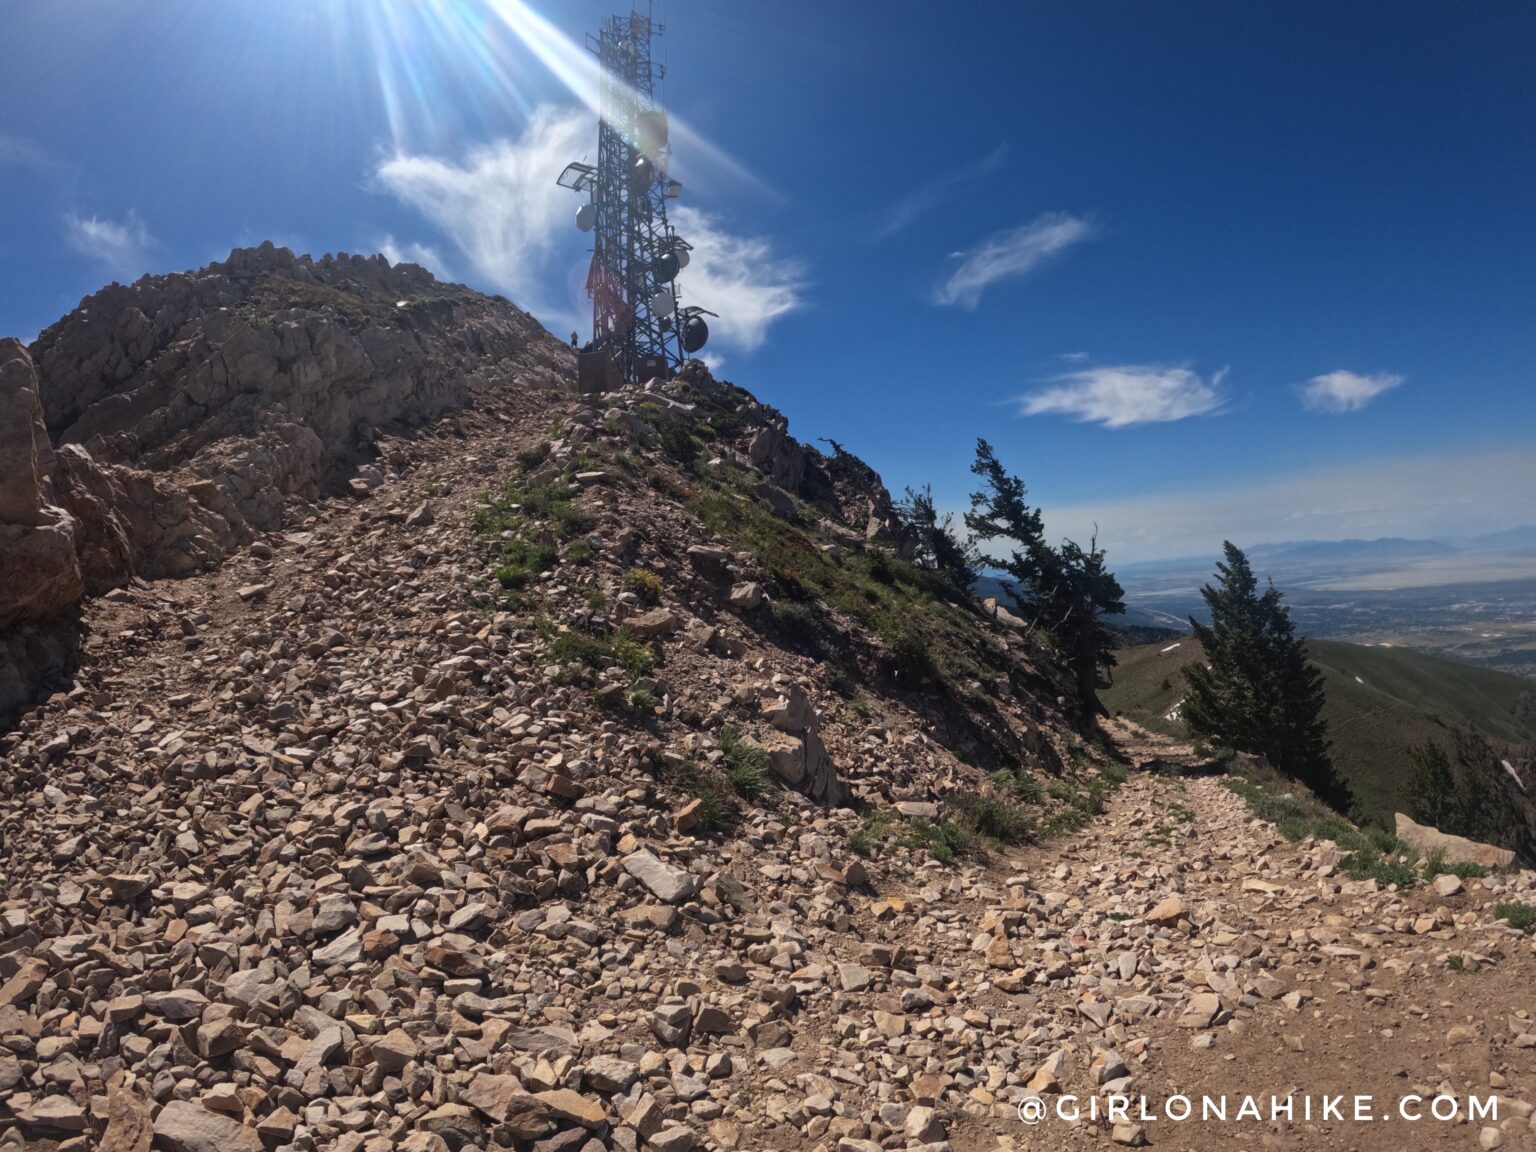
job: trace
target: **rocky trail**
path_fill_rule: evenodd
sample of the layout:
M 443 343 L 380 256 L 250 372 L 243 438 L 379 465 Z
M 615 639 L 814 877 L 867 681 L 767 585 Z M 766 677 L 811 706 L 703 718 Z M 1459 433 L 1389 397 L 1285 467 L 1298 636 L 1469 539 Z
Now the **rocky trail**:
M 941 741 L 918 692 L 841 684 L 816 656 L 777 642 L 760 561 L 704 524 L 705 500 L 663 458 L 666 416 L 705 408 L 681 387 L 584 400 L 544 389 L 477 388 L 472 406 L 377 440 L 345 489 L 237 545 L 219 566 L 176 579 L 134 580 L 84 602 L 79 674 L 1 740 L 0 1147 L 190 1152 L 247 1150 L 641 1152 L 1109 1147 L 1358 1149 L 1531 1147 L 1536 1096 L 1536 952 L 1492 908 L 1536 892 L 1531 872 L 1450 878 L 1403 893 L 1343 875 L 1333 843 L 1284 840 L 1187 749 L 1120 725 L 1108 732 L 1119 753 L 1065 754 L 1048 704 L 1007 720 L 1035 747 L 1042 779 L 1124 778 L 1087 825 L 1022 847 L 984 847 L 949 860 L 871 819 L 923 830 L 955 793 L 986 788 L 986 776 Z M 1145 1095 L 1154 1112 L 1177 1095 L 1333 1094 L 1498 1096 L 1497 1122 L 1088 1120 L 1095 1094 Z M 753 473 L 756 497 L 809 516 L 781 426 L 764 424 L 702 465 Z M 570 487 L 540 514 L 570 527 L 546 565 L 509 572 L 506 557 L 541 490 L 536 481 Z M 800 564 L 839 564 L 879 534 L 888 501 L 850 497 L 860 531 L 824 526 Z M 1021 1122 L 1020 1102 L 1081 1100 L 1084 1119 Z M 1018 682 L 1036 685 L 1005 625 L 989 623 L 977 648 L 1019 657 Z M 740 740 L 761 754 L 723 801 L 709 784 L 735 771 Z

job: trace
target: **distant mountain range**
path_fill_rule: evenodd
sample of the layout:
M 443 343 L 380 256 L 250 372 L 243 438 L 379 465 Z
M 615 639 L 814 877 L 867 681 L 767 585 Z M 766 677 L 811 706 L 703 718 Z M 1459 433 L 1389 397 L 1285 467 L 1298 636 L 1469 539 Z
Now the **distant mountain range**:
M 1498 571 L 1500 579 L 1506 578 L 1509 562 L 1530 559 L 1530 575 L 1536 579 L 1536 526 L 1520 526 L 1492 533 L 1461 537 L 1421 538 L 1384 537 L 1375 539 L 1305 540 L 1243 546 L 1255 568 L 1277 580 L 1351 575 L 1374 570 L 1392 570 L 1415 562 L 1456 560 L 1465 561 L 1445 563 L 1445 583 L 1459 583 L 1476 578 L 1479 567 Z M 1171 578 L 1199 574 L 1201 582 L 1213 571 L 1217 555 L 1194 556 L 1112 565 L 1128 591 L 1145 592 L 1163 585 Z

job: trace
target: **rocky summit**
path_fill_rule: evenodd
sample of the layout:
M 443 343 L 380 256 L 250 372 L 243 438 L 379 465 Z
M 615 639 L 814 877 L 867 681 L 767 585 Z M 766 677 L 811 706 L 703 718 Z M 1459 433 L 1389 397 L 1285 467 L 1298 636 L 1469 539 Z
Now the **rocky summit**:
M 1161 1147 L 1341 1149 L 1530 1147 L 1536 1138 L 1536 952 L 1501 908 L 1536 900 L 1536 874 L 1508 869 L 1447 871 L 1421 886 L 1350 877 L 1334 842 L 1281 836 L 1195 751 L 1122 723 L 1087 724 L 1040 639 L 920 569 L 881 478 L 835 443 L 829 455 L 792 437 L 782 415 L 694 362 L 675 379 L 581 396 L 570 351 L 515 307 L 372 257 L 300 258 L 266 245 L 200 271 L 105 288 L 26 347 L 0 341 L 0 758 L 0 1147 L 112 1152 L 269 1150 L 586 1152 Z M 1290 1094 L 1494 1099 L 1496 1117 L 1361 1125 L 1311 1117 L 1178 1124 L 1160 1110 L 1173 1096 Z M 1150 1116 L 1090 1114 L 1090 1100 L 1145 1095 Z M 1018 1117 L 1035 1100 L 1053 1109 L 1039 1125 Z

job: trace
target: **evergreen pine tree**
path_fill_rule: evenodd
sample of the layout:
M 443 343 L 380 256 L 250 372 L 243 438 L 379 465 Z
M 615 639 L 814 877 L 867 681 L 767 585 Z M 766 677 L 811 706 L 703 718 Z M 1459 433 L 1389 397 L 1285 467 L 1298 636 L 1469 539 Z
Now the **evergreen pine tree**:
M 977 557 L 975 546 L 954 531 L 952 514 L 938 515 L 931 493 L 931 486 L 926 485 L 919 491 L 906 488 L 906 500 L 897 505 L 897 515 L 912 537 L 915 547 L 913 559 L 919 566 L 943 576 L 959 593 L 968 594 L 977 580 Z
M 1096 691 L 1107 684 L 1101 673 L 1114 665 L 1114 633 L 1103 623 L 1103 615 L 1124 612 L 1123 590 L 1105 564 L 1105 553 L 1094 538 L 1087 550 L 1067 539 L 1059 550 L 1045 542 L 1041 512 L 1030 506 L 1024 481 L 1008 474 L 985 439 L 978 439 L 976 458 L 971 471 L 983 481 L 981 490 L 971 495 L 971 509 L 964 522 L 974 538 L 983 541 L 1005 540 L 1014 545 L 1006 557 L 981 556 L 980 561 L 1007 574 L 1012 582 L 1010 591 L 1019 615 L 1037 624 L 1052 638 L 1072 672 L 1084 717 L 1105 713 Z
M 1275 769 L 1306 784 L 1320 799 L 1341 810 L 1348 810 L 1352 799 L 1329 756 L 1326 723 L 1321 714 L 1325 702 L 1323 673 L 1311 664 L 1281 596 L 1272 583 L 1262 593 L 1245 553 L 1229 542 L 1224 543 L 1225 560 L 1217 564 L 1217 583 L 1201 590 L 1211 614 L 1210 626 L 1189 620 L 1208 662 L 1184 669 L 1189 688 L 1181 710 L 1190 733 L 1242 751 L 1264 756 Z

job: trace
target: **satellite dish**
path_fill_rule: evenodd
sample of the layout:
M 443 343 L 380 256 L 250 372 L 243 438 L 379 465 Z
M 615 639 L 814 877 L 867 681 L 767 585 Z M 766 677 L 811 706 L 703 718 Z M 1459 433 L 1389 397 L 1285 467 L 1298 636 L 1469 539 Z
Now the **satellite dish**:
M 576 225 L 581 232 L 589 232 L 594 228 L 597 218 L 597 210 L 595 205 L 589 201 L 580 207 L 576 215 Z
M 642 155 L 637 157 L 631 170 L 631 176 L 634 183 L 637 187 L 644 187 L 650 183 L 654 174 L 654 168 L 650 160 Z
M 681 339 L 682 345 L 685 351 L 691 354 L 696 352 L 705 346 L 708 340 L 709 332 L 706 322 L 698 315 L 689 318 L 682 328 Z
M 674 295 L 669 289 L 662 289 L 653 296 L 649 302 L 651 311 L 655 314 L 665 316 L 673 311 L 676 303 Z
M 673 280 L 681 269 L 681 263 L 677 255 L 673 252 L 663 252 L 655 261 L 653 269 L 659 281 L 667 283 Z
M 685 269 L 689 264 L 691 257 L 688 249 L 680 244 L 671 250 L 678 262 L 679 269 Z

